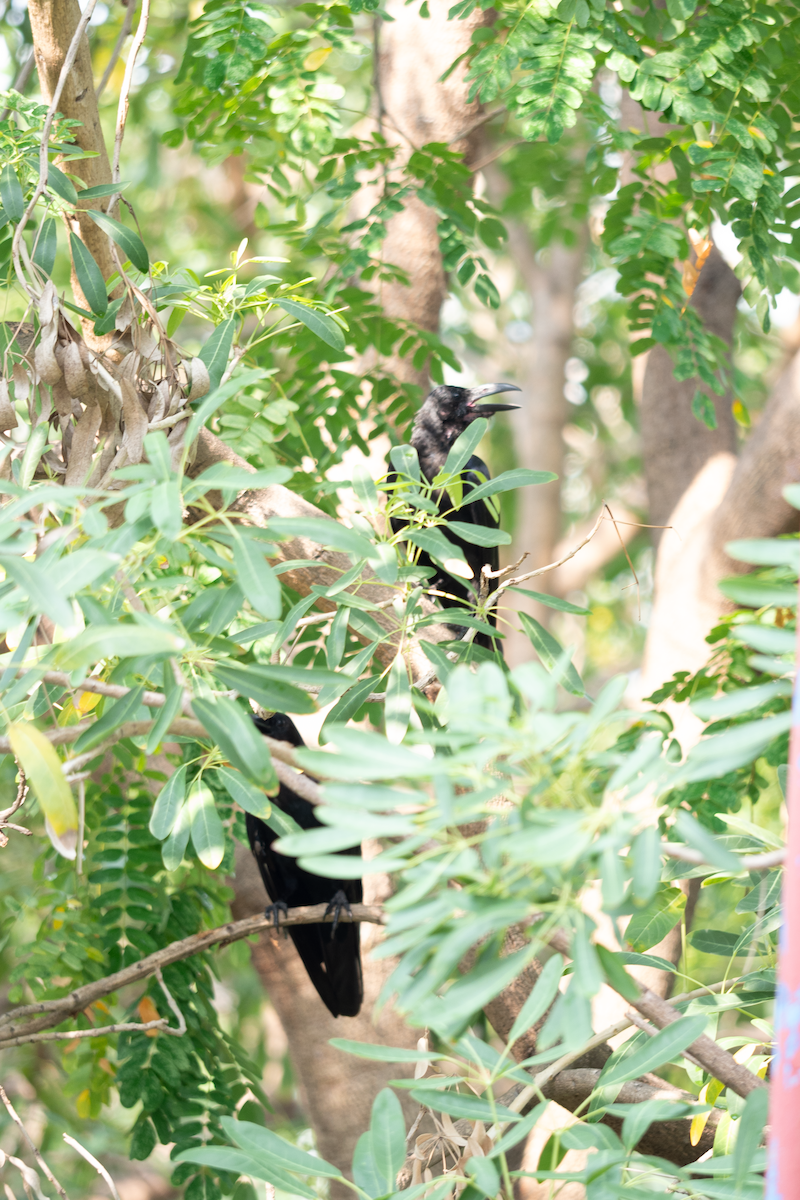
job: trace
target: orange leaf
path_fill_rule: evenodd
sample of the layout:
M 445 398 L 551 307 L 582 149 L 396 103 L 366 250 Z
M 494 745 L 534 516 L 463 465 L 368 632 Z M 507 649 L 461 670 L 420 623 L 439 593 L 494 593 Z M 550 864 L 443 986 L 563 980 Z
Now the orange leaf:
M 144 996 L 140 1001 L 137 1008 L 140 1018 L 145 1024 L 159 1019 L 159 1013 L 149 996 Z M 145 1032 L 147 1037 L 156 1037 L 159 1030 L 152 1029 Z

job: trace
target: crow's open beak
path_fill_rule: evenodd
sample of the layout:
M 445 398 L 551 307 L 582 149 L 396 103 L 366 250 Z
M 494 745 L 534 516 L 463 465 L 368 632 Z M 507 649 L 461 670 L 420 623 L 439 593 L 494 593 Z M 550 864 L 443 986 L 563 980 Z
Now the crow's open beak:
M 517 385 L 500 382 L 487 384 L 471 389 L 469 395 L 469 404 L 482 415 L 492 415 L 499 412 L 514 410 L 520 408 L 520 405 L 499 403 L 495 404 L 485 404 L 480 402 L 485 398 L 500 393 L 512 391 L 522 391 Z

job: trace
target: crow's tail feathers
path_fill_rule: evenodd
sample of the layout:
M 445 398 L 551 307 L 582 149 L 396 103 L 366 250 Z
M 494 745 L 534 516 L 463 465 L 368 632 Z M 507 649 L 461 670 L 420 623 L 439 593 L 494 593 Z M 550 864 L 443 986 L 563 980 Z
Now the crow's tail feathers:
M 321 998 L 334 1017 L 358 1015 L 363 999 L 363 984 L 360 954 L 360 927 L 354 923 L 338 924 L 335 935 L 331 937 L 331 924 L 291 926 L 289 932 L 308 974 Z

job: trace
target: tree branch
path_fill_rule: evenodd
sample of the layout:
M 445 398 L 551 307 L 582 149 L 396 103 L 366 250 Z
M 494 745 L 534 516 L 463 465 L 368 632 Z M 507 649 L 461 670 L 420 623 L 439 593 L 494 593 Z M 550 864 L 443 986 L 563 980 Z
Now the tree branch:
M 96 1001 L 126 986 L 156 973 L 165 967 L 203 952 L 215 946 L 224 946 L 274 927 L 269 917 L 259 914 L 209 930 L 170 944 L 119 971 L 75 989 L 65 997 L 17 1007 L 0 1017 L 0 1050 L 31 1041 L 31 1035 L 54 1026 L 83 1010 Z M 281 926 L 332 923 L 335 915 L 327 912 L 327 905 L 320 905 L 290 909 L 281 919 Z M 341 922 L 365 922 L 382 925 L 387 922 L 381 905 L 353 904 L 351 916 L 344 911 L 339 918 Z M 20 1026 L 20 1020 L 42 1014 L 36 1019 Z

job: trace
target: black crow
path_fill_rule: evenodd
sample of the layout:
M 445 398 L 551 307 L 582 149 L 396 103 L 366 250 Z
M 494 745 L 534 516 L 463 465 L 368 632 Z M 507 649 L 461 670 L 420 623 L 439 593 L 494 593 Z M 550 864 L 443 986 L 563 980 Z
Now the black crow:
M 484 403 L 485 398 L 499 393 L 522 390 L 515 385 L 501 382 L 470 388 L 447 385 L 438 386 L 431 391 L 417 414 L 412 431 L 411 444 L 417 452 L 422 473 L 430 483 L 443 467 L 450 450 L 456 440 L 477 417 L 491 417 L 494 413 L 518 409 L 519 405 L 500 403 Z M 456 598 L 437 597 L 445 607 L 461 606 L 476 601 L 484 565 L 495 571 L 499 569 L 498 547 L 482 547 L 466 541 L 448 530 L 448 539 L 460 547 L 473 574 L 473 580 L 465 580 L 447 573 L 423 552 L 419 559 L 421 565 L 434 568 L 436 573 L 427 586 Z M 499 525 L 499 512 L 490 498 L 472 504 L 464 503 L 458 511 L 450 514 L 453 519 L 495 530 Z M 464 501 L 471 490 L 490 478 L 488 467 L 477 455 L 472 455 L 463 469 Z M 454 506 L 446 491 L 437 498 L 441 514 L 449 513 Z M 478 634 L 475 643 L 492 649 L 498 644 L 485 635 Z M 396 533 L 402 527 L 402 522 L 392 522 Z M 496 618 L 493 610 L 488 619 L 494 626 Z
M 360 929 L 357 923 L 339 923 L 340 911 L 350 912 L 350 903 L 362 903 L 362 883 L 360 879 L 336 880 L 316 876 L 300 867 L 297 861 L 271 849 L 278 835 L 260 819 L 247 812 L 246 824 L 249 841 L 271 903 L 266 910 L 278 926 L 280 913 L 292 907 L 326 904 L 334 916 L 334 923 L 291 926 L 288 931 L 313 984 L 333 1016 L 357 1016 L 363 999 L 363 985 L 360 952 Z M 314 816 L 313 805 L 282 783 L 273 802 L 303 829 L 320 828 L 321 822 Z M 253 716 L 256 727 L 267 736 L 299 747 L 305 745 L 297 728 L 287 715 L 276 713 L 265 719 Z M 343 853 L 359 854 L 360 847 Z

